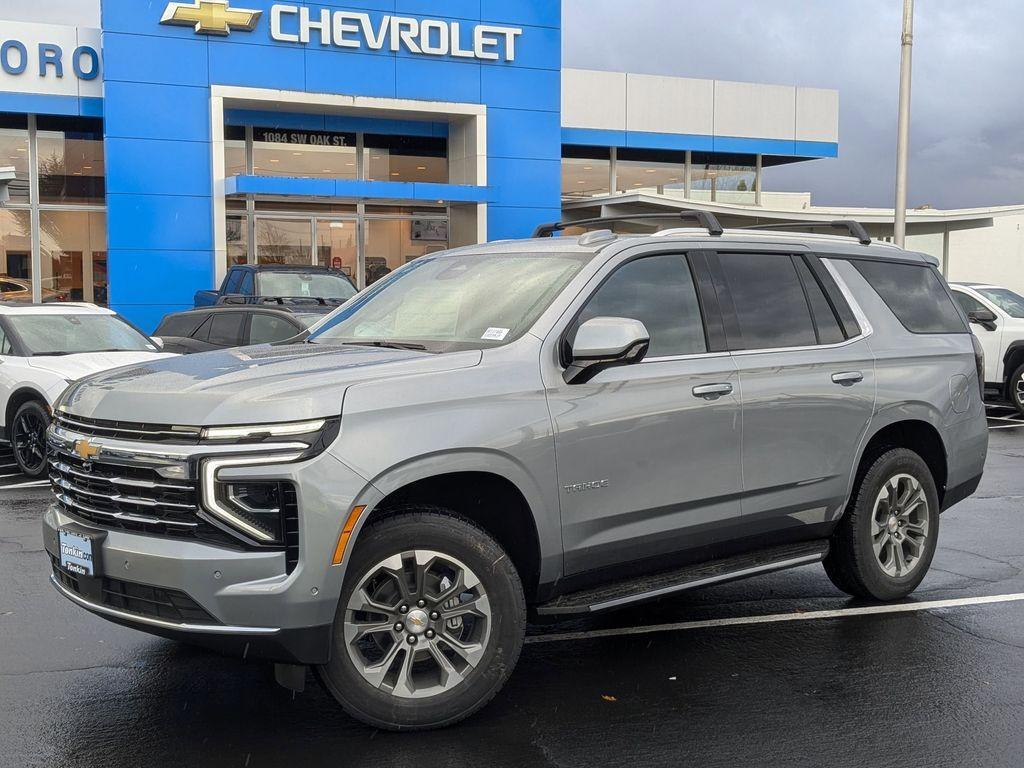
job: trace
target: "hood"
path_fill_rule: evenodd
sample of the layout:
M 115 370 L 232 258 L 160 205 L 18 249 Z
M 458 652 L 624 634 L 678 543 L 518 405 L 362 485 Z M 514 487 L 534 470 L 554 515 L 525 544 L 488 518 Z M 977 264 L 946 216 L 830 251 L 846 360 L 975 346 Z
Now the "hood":
M 35 369 L 48 372 L 72 381 L 97 373 L 128 365 L 136 365 L 176 357 L 174 354 L 142 351 L 121 351 L 119 352 L 85 353 L 60 356 L 39 356 L 26 358 L 28 366 Z
M 265 345 L 207 352 L 154 361 L 97 375 L 69 388 L 62 403 L 69 413 L 92 418 L 146 423 L 202 426 L 302 420 L 340 414 L 344 389 L 354 383 L 401 376 L 411 376 L 476 366 L 483 356 L 479 350 L 444 354 L 370 347 L 293 344 L 278 346 Z

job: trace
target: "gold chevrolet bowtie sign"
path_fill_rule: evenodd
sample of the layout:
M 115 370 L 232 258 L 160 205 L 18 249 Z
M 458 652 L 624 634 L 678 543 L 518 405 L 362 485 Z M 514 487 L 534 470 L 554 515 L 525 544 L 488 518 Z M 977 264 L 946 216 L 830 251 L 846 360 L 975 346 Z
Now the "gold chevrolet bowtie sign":
M 88 440 L 75 440 L 73 451 L 82 459 L 87 461 L 97 457 L 101 451 L 101 447 L 92 445 Z
M 251 31 L 255 28 L 262 11 L 230 8 L 227 0 L 196 0 L 192 3 L 175 2 L 168 5 L 161 19 L 161 24 L 193 26 L 195 33 L 221 35 L 228 35 L 233 29 Z

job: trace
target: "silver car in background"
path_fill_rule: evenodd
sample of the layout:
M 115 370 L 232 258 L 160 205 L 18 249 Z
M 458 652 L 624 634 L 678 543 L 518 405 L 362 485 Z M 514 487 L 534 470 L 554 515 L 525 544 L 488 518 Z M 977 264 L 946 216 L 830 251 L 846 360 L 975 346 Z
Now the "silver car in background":
M 579 616 L 721 582 L 821 561 L 838 588 L 868 600 L 899 600 L 922 582 L 935 551 L 941 512 L 975 491 L 988 447 L 977 344 L 934 264 L 922 255 L 873 242 L 852 222 L 854 238 L 722 229 L 708 214 L 683 213 L 701 225 L 629 237 L 602 231 L 477 246 L 421 257 L 350 300 L 302 342 L 218 351 L 140 365 L 80 381 L 61 397 L 49 436 L 54 501 L 42 524 L 55 587 L 70 601 L 123 625 L 275 662 L 279 682 L 301 690 L 309 666 L 346 711 L 373 726 L 402 730 L 447 726 L 471 714 L 492 698 L 513 671 L 529 618 Z

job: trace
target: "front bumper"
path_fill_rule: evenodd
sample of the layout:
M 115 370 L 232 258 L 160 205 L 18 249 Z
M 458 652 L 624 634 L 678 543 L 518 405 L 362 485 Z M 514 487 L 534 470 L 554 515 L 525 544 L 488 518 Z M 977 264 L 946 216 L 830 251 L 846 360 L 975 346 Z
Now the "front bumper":
M 295 487 L 299 525 L 299 562 L 289 569 L 284 550 L 224 546 L 215 542 L 129 530 L 90 521 L 54 502 L 42 519 L 43 541 L 54 569 L 51 579 L 59 592 L 72 602 L 111 621 L 147 632 L 212 647 L 234 655 L 297 664 L 319 664 L 329 660 L 331 630 L 344 575 L 342 567 L 332 565 L 334 549 L 349 511 L 354 504 L 373 504 L 380 495 L 361 477 L 328 452 L 303 462 L 253 467 L 244 471 L 245 478 L 285 480 Z M 96 577 L 77 576 L 59 568 L 59 528 L 71 528 L 95 536 Z M 118 455 L 110 445 L 112 460 L 129 459 L 131 446 L 117 442 Z M 166 450 L 145 445 L 151 453 Z M 197 445 L 189 451 L 205 450 Z

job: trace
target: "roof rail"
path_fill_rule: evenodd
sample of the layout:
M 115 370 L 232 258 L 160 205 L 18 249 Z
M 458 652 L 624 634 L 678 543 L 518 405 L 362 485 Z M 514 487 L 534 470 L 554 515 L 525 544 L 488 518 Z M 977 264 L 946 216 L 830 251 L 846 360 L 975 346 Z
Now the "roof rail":
M 862 245 L 870 245 L 873 241 L 861 223 L 851 219 L 837 219 L 826 222 L 801 222 L 759 225 L 751 225 L 737 228 L 747 230 L 799 230 L 826 227 L 838 229 L 846 229 L 851 237 L 856 238 Z
M 539 225 L 533 233 L 533 238 L 544 238 L 571 227 L 596 225 L 630 221 L 657 220 L 690 221 L 695 222 L 713 236 L 721 236 L 724 230 L 714 215 L 710 212 L 699 210 L 684 210 L 674 213 L 642 213 L 636 214 L 593 218 L 574 221 L 562 221 Z

